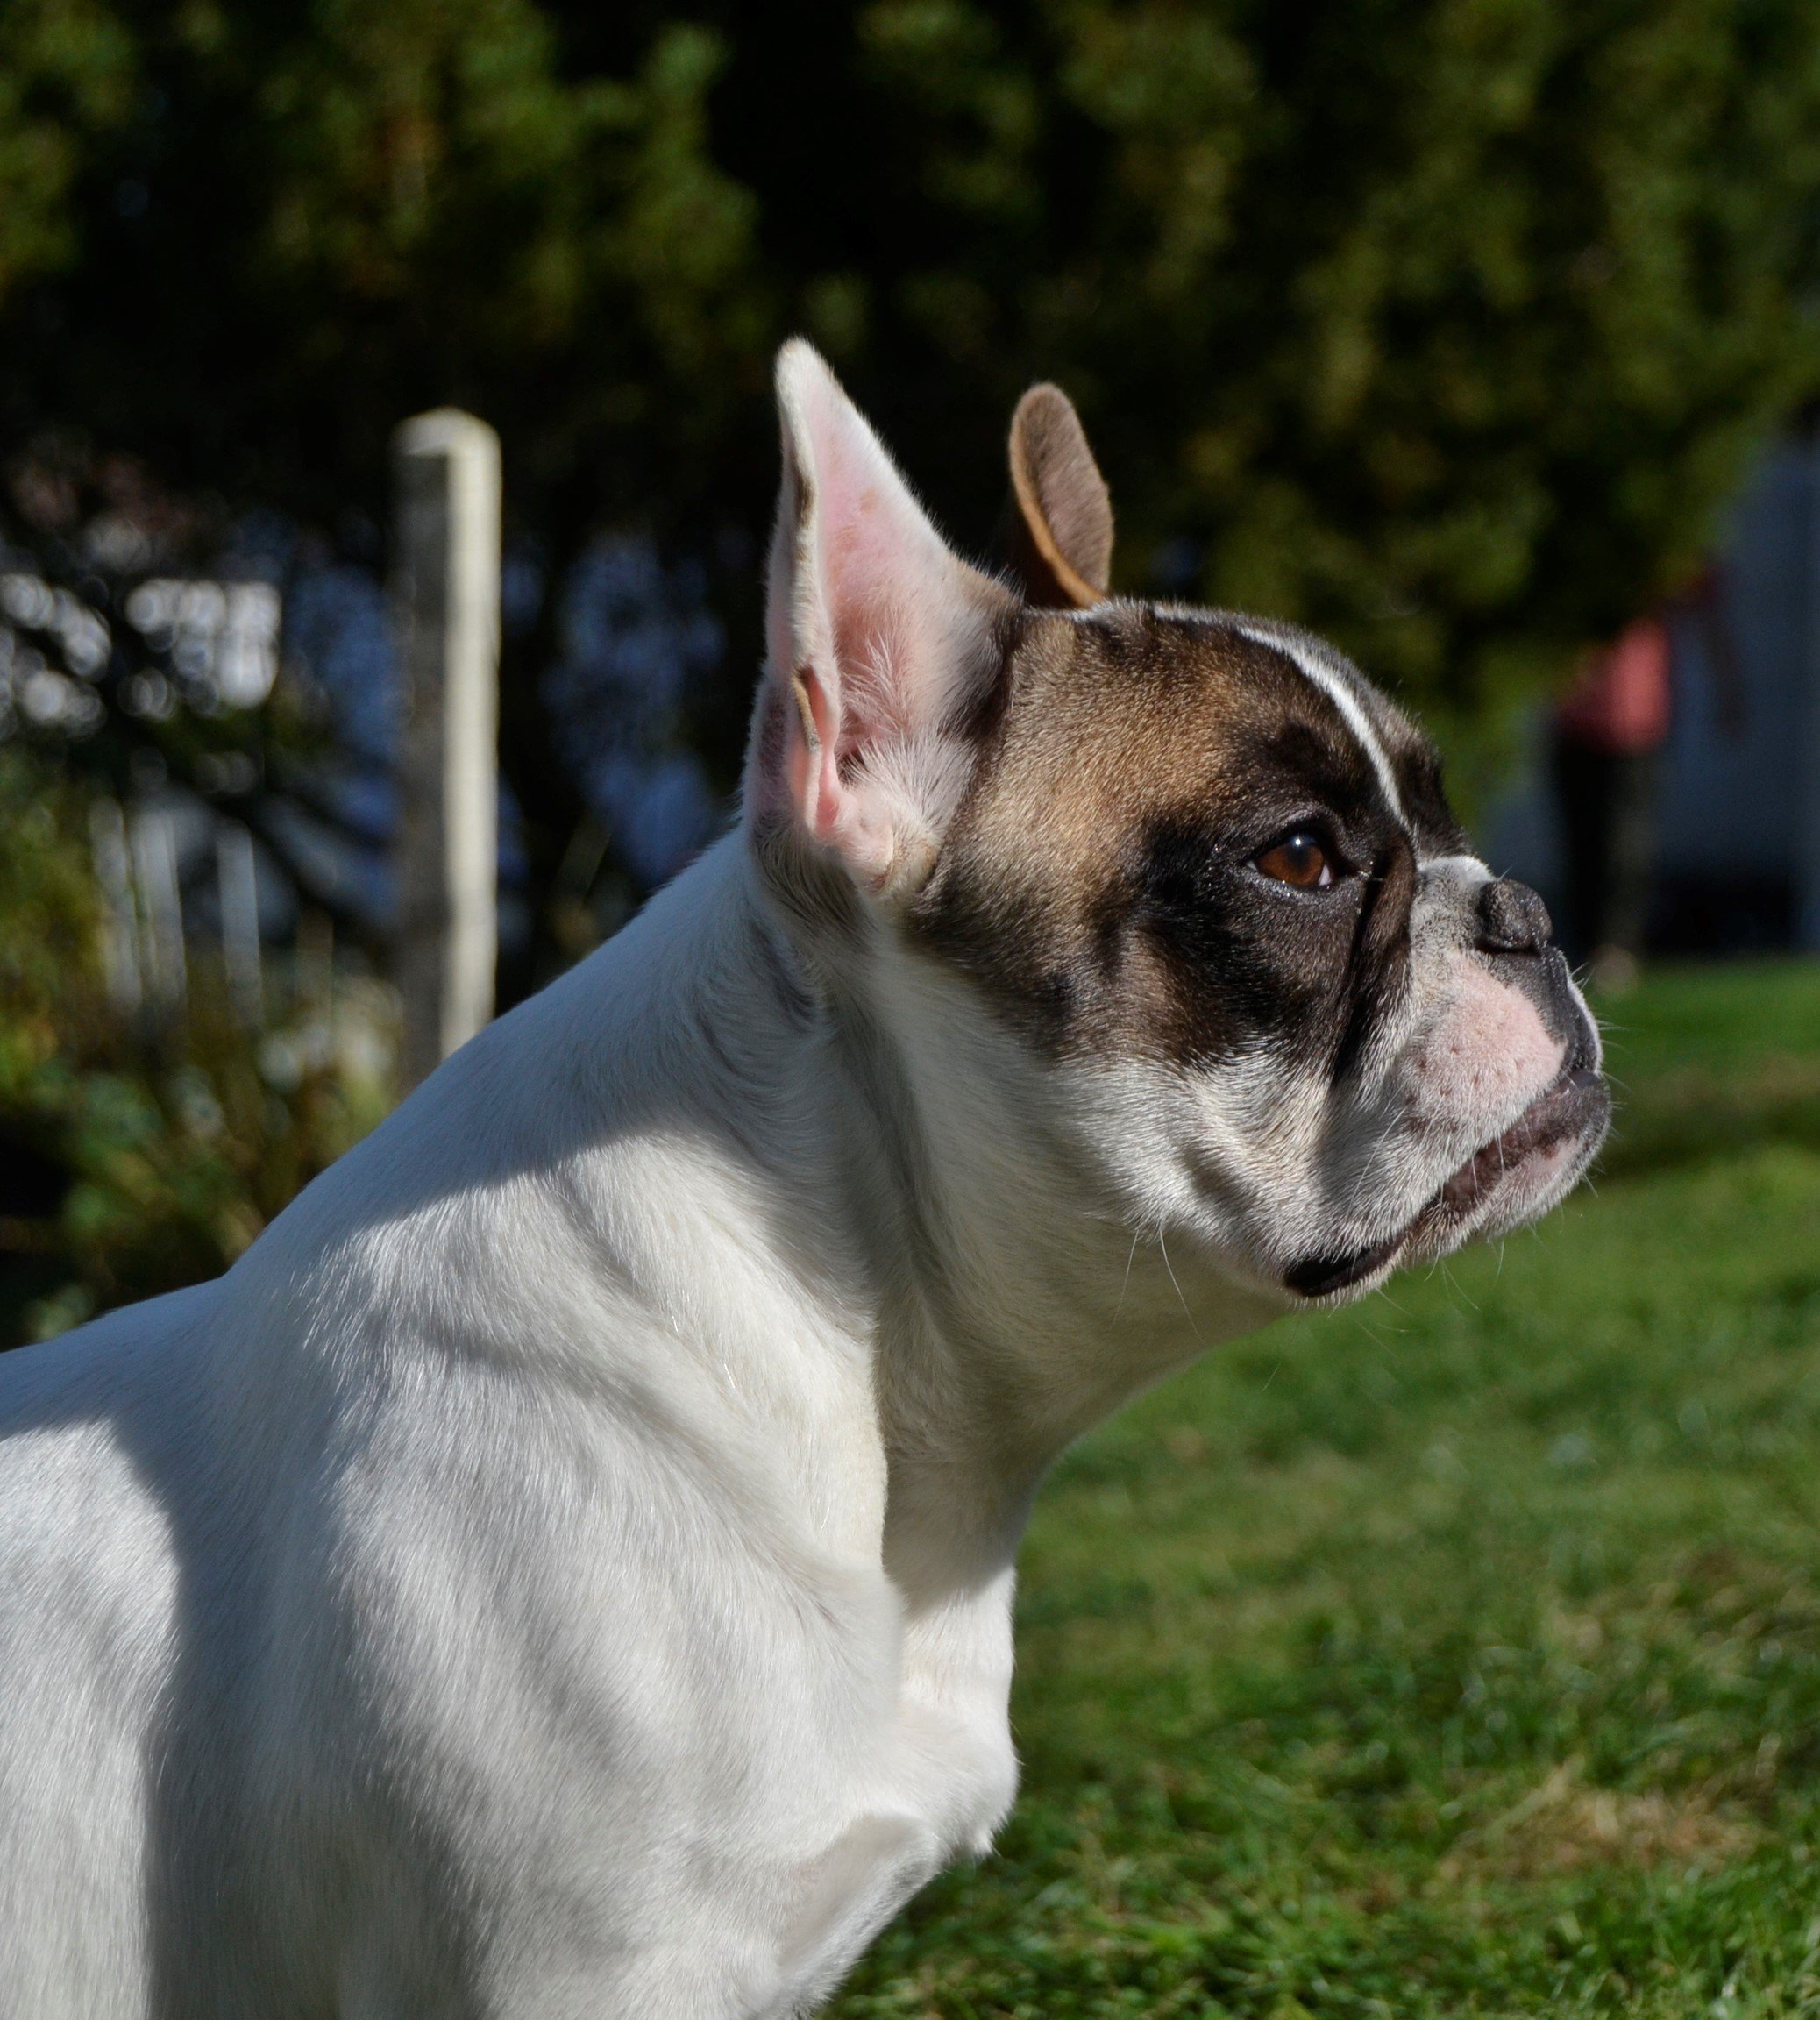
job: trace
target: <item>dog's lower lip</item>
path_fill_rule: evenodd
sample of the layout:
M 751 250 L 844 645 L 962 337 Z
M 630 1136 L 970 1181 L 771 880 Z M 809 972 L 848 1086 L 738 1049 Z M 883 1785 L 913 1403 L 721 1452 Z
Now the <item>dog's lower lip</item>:
M 1554 1148 L 1571 1136 L 1587 1136 L 1602 1123 L 1610 1098 L 1600 1073 L 1588 1066 L 1571 1063 L 1511 1125 L 1455 1170 L 1414 1220 L 1397 1234 L 1349 1254 L 1305 1259 L 1286 1272 L 1285 1286 L 1309 1298 L 1326 1296 L 1360 1282 L 1392 1260 L 1416 1235 L 1462 1221 L 1505 1174 L 1531 1155 Z
M 1576 1065 L 1563 1072 L 1506 1130 L 1481 1149 L 1451 1176 L 1421 1218 L 1421 1221 L 1440 1212 L 1459 1219 L 1475 1206 L 1488 1188 L 1525 1156 L 1556 1147 L 1570 1136 L 1584 1134 L 1603 1118 L 1610 1101 L 1603 1079 L 1596 1070 Z
M 1286 1286 L 1308 1298 L 1327 1295 L 1357 1283 L 1391 1259 L 1402 1246 L 1409 1231 L 1404 1231 L 1351 1254 L 1334 1257 L 1311 1257 L 1293 1266 L 1285 1276 Z

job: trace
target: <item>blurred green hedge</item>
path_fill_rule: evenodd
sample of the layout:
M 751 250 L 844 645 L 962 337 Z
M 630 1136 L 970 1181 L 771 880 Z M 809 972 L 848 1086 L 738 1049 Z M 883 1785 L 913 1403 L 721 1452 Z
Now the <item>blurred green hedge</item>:
M 206 950 L 192 947 L 188 1010 L 160 1028 L 123 1015 L 108 999 L 100 956 L 100 916 L 87 856 L 86 805 L 80 792 L 21 750 L 0 750 L 0 1346 L 57 1332 L 109 1305 L 177 1287 L 225 1269 L 297 1190 L 380 1118 L 387 1101 L 385 1056 L 367 1033 L 383 1034 L 383 1002 L 337 1005 L 325 968 L 313 990 L 281 989 L 279 1016 L 263 1035 L 240 1027 Z
M 12 436 L 53 424 L 146 455 L 169 484 L 382 524 L 387 435 L 402 415 L 452 399 L 501 428 L 514 524 L 554 565 L 603 519 L 708 544 L 729 523 L 762 535 L 776 478 L 767 368 L 777 339 L 800 327 L 825 346 L 963 541 L 983 544 L 1003 487 L 1002 430 L 1024 383 L 1054 375 L 1076 393 L 1113 478 L 1123 532 L 1120 580 L 1244 603 L 1327 629 L 1423 705 L 1468 726 L 1550 678 L 1689 565 L 1754 444 L 1820 388 L 1820 15 L 1808 0 L 809 0 L 785 9 L 749 0 L 395 0 L 382 9 L 344 0 L 0 0 L 0 422 Z M 560 765 L 513 725 L 535 683 L 508 695 L 508 766 L 535 833 Z M 752 622 L 727 677 L 743 693 L 758 651 Z

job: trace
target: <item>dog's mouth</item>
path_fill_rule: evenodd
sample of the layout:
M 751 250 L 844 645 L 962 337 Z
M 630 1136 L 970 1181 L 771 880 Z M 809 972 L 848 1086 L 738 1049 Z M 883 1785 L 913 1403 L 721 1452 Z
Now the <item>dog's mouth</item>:
M 1536 1206 L 1548 1194 L 1565 1191 L 1577 1179 L 1602 1142 L 1610 1114 L 1610 1095 L 1601 1074 L 1587 1065 L 1570 1065 L 1507 1127 L 1461 1165 L 1406 1226 L 1390 1236 L 1347 1254 L 1306 1258 L 1286 1272 L 1285 1285 L 1307 1298 L 1323 1298 L 1357 1285 L 1410 1254 L 1439 1254 L 1510 1204 L 1521 1219 L 1525 1194 L 1533 1194 Z

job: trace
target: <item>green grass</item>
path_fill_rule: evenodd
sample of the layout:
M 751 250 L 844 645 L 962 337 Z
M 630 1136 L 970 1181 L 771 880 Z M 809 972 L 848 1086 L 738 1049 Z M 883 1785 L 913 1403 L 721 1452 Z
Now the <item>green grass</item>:
M 1108 2016 L 1820 2016 L 1820 967 L 1767 966 L 1656 977 L 1614 1008 L 1613 1068 L 1627 1099 L 1607 1177 L 1539 1230 L 1408 1280 L 1354 1312 L 1277 1326 L 1156 1392 L 1071 1455 L 1043 1496 L 1024 1559 L 1014 1725 L 1026 1771 L 1023 1796 L 992 1860 L 942 1879 L 880 1941 L 833 2011 L 843 2018 Z
M 1622 1126 L 1603 1163 L 1607 1176 L 1628 1175 L 1779 1141 L 1820 1150 L 1820 964 L 1767 964 L 1689 971 L 1658 978 L 1610 1008 L 1608 1018 L 1613 1070 L 1625 1106 Z

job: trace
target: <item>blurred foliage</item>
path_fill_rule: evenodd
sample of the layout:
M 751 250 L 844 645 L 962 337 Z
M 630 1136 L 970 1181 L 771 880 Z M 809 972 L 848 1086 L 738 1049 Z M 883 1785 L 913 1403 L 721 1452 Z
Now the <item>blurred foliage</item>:
M 35 149 L 4 207 L 33 196 L 30 261 L 18 256 L 0 306 L 14 436 L 53 420 L 141 452 L 176 490 L 211 485 L 262 503 L 335 513 L 379 506 L 389 430 L 409 411 L 448 398 L 478 408 L 503 428 L 535 483 L 563 463 L 640 446 L 658 465 L 691 427 L 712 427 L 730 391 L 724 364 L 760 354 L 765 339 L 732 287 L 750 273 L 750 200 L 710 164 L 705 98 L 721 59 L 712 36 L 680 25 L 648 37 L 629 77 L 566 75 L 554 20 L 527 0 L 404 0 L 381 10 L 351 4 L 117 6 L 95 3 L 109 36 L 106 66 L 89 48 L 101 29 L 60 6 L 22 46 L 0 32 L 0 78 L 17 64 L 10 96 L 30 112 L 59 79 L 58 108 L 84 87 L 95 115 L 53 124 L 70 160 L 54 176 Z M 652 403 L 665 381 L 695 396 L 659 424 Z
M 252 1241 L 272 1214 L 379 1118 L 387 1102 L 383 1058 L 331 1000 L 326 962 L 260 1041 L 235 1022 L 221 978 L 195 949 L 188 1012 L 167 1025 L 135 1024 L 109 1001 L 100 956 L 101 922 L 88 862 L 82 793 L 20 748 L 0 754 L 0 1346 L 56 1332 L 104 1307 L 218 1274 Z M 383 1012 L 373 1006 L 366 1021 L 376 1028 Z
M 402 414 L 452 399 L 501 427 L 513 516 L 556 567 L 602 521 L 702 543 L 726 525 L 762 532 L 773 477 L 767 358 L 780 335 L 805 327 L 828 349 L 963 540 L 982 544 L 1002 485 L 999 444 L 1010 402 L 1033 375 L 1056 374 L 1077 394 L 1113 477 L 1125 533 L 1121 580 L 1253 605 L 1324 627 L 1454 725 L 1489 719 L 1687 568 L 1753 443 L 1816 388 L 1815 198 L 1820 194 L 1820 18 L 1804 0 L 1346 0 L 1287 11 L 1247 0 L 906 0 L 582 7 L 568 0 L 247 0 L 11 2 L 0 40 L 0 422 L 17 440 L 50 419 L 146 457 L 169 483 L 380 523 L 387 431 Z M 536 865 L 565 849 L 581 810 L 526 679 L 508 685 L 506 753 Z M 744 644 L 703 736 L 730 779 L 757 627 L 733 610 Z M 548 657 L 548 624 L 517 650 Z
M 1701 0 L 1646 8 L 1626 0 L 1354 0 L 1308 8 L 1046 1 L 1012 10 L 943 0 L 880 0 L 855 14 L 842 131 L 816 141 L 842 160 L 836 224 L 798 182 L 757 175 L 762 217 L 789 212 L 795 263 L 850 267 L 841 290 L 824 274 L 801 295 L 803 315 L 878 399 L 919 471 L 947 417 L 988 449 L 1005 407 L 1032 373 L 1054 373 L 1075 393 L 1114 481 L 1127 587 L 1169 587 L 1297 618 L 1331 634 L 1458 730 L 1568 664 L 1578 644 L 1610 632 L 1690 565 L 1753 442 L 1816 385 L 1815 198 L 1820 188 L 1820 18 L 1808 4 Z M 772 76 L 815 63 L 812 31 L 765 55 Z
M 9 0 L 0 15 L 0 179 L 7 197 L 0 210 L 0 295 L 11 295 L 22 283 L 65 267 L 82 253 L 75 185 L 101 146 L 127 118 L 139 77 L 133 39 L 116 12 L 84 0 Z

